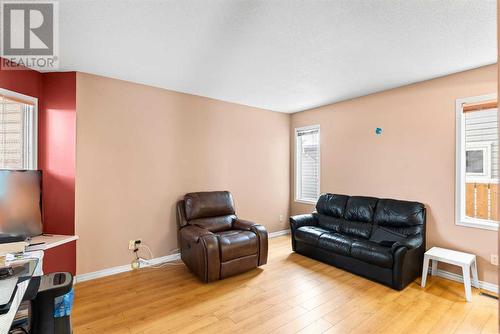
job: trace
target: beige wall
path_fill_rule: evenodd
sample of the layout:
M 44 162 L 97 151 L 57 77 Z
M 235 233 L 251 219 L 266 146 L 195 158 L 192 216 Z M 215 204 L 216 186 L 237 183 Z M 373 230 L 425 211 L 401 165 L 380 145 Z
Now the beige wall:
M 233 192 L 238 216 L 265 224 L 269 232 L 286 229 L 289 210 L 289 141 L 290 115 L 273 112 L 86 74 L 77 73 L 77 152 L 76 195 L 76 233 L 80 236 L 77 252 L 77 273 L 81 274 L 129 263 L 133 259 L 128 248 L 128 239 L 141 238 L 153 251 L 155 257 L 164 256 L 177 247 L 177 237 L 175 215 L 175 203 L 183 194 L 193 191 L 226 189 Z M 281 214 L 284 218 L 282 223 L 278 218 Z
M 294 202 L 293 161 L 290 157 L 290 143 L 293 151 L 293 139 L 290 135 L 295 127 L 321 124 L 321 191 L 397 198 L 422 201 L 428 206 L 427 247 L 436 245 L 476 253 L 479 258 L 480 279 L 494 284 L 497 280 L 497 268 L 489 264 L 490 254 L 497 254 L 497 236 L 495 232 L 456 226 L 454 222 L 455 154 L 455 99 L 497 92 L 497 66 L 489 66 L 460 73 L 299 113 L 288 115 L 81 73 L 77 73 L 77 124 L 76 233 L 80 236 L 77 252 L 77 273 L 81 274 L 129 263 L 132 258 L 127 248 L 129 239 L 140 238 L 151 247 L 156 257 L 165 255 L 177 247 L 174 203 L 187 191 L 227 189 L 234 193 L 238 215 L 261 222 L 272 232 L 286 228 L 289 211 L 293 214 L 312 211 L 313 206 Z M 374 136 L 375 127 L 383 128 L 383 136 Z M 284 222 L 279 221 L 279 215 L 284 215 Z
M 455 222 L 454 200 L 455 178 L 455 99 L 497 92 L 497 66 L 488 66 L 482 68 L 448 76 L 298 113 L 292 115 L 291 129 L 314 124 L 321 124 L 321 192 L 328 192 L 386 197 L 421 201 L 428 207 L 427 234 L 427 247 L 442 246 L 477 254 L 480 280 L 497 283 L 497 267 L 490 264 L 490 254 L 497 254 L 497 232 L 457 226 Z M 291 214 L 310 212 L 314 207 L 294 202 L 294 191 L 291 191 Z M 375 127 L 383 127 L 383 135 L 375 136 Z

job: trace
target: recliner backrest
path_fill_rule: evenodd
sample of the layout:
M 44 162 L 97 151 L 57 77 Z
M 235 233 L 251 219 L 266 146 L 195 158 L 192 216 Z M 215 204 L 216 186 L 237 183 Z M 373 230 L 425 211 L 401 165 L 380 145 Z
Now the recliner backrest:
M 231 229 L 233 220 L 236 219 L 233 199 L 231 193 L 228 191 L 214 191 L 212 192 L 201 192 L 189 193 L 185 195 L 184 200 L 185 212 L 187 223 L 191 225 L 196 225 L 200 227 L 205 228 L 212 232 L 217 232 Z

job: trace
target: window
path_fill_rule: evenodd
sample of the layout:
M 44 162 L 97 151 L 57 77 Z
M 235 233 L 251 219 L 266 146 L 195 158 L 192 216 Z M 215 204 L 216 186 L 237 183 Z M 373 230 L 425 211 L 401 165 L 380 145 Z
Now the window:
M 296 148 L 296 176 L 295 180 L 296 188 L 295 200 L 300 202 L 315 203 L 319 197 L 320 191 L 320 129 L 319 125 L 309 127 L 299 128 L 295 130 Z
M 497 230 L 499 220 L 497 207 L 499 178 L 498 161 L 498 121 L 497 98 L 495 94 L 457 100 L 456 105 L 457 118 L 456 187 L 456 225 Z
M 488 142 L 481 141 L 477 142 L 470 142 L 465 145 L 467 145 L 465 155 L 466 153 L 466 180 L 480 180 L 482 179 L 486 181 L 491 179 L 491 171 L 492 167 L 491 158 L 491 149 L 493 145 L 493 142 Z M 466 140 L 471 138 L 471 135 L 467 136 L 468 132 L 466 130 Z
M 37 163 L 37 99 L 32 97 L 5 90 L 0 88 L 0 169 L 37 169 Z

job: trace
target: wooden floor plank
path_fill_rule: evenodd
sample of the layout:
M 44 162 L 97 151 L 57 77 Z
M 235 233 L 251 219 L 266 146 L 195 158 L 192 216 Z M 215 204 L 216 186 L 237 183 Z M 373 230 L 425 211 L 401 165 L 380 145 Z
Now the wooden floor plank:
M 270 240 L 268 265 L 222 281 L 205 284 L 196 279 L 183 265 L 171 266 L 159 269 L 144 269 L 77 284 L 75 288 L 75 304 L 72 317 L 75 334 L 118 334 L 217 333 L 398 333 L 498 333 L 497 301 L 481 295 L 474 289 L 472 303 L 466 303 L 463 297 L 463 284 L 436 277 L 429 277 L 426 289 L 420 288 L 418 279 L 402 291 L 397 291 L 363 278 L 292 252 L 289 235 Z

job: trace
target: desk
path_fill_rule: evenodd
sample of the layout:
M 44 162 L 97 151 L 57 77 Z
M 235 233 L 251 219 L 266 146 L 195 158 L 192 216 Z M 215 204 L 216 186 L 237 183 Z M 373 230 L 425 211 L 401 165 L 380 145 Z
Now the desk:
M 40 267 L 38 274 L 35 274 L 35 276 L 39 276 L 43 275 L 43 263 L 44 251 L 67 243 L 78 240 L 79 237 L 75 235 L 65 235 L 47 234 L 36 236 L 31 238 L 29 244 L 26 248 L 26 253 L 28 253 L 33 257 L 38 258 L 40 263 L 39 267 Z
M 43 250 L 42 251 L 52 248 L 74 241 L 78 240 L 79 237 L 75 235 L 65 235 L 47 234 L 36 236 L 31 238 L 30 243 L 26 248 L 27 252 Z

